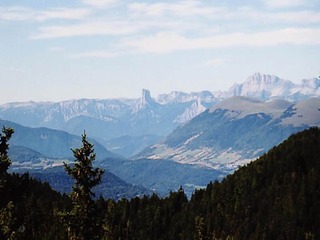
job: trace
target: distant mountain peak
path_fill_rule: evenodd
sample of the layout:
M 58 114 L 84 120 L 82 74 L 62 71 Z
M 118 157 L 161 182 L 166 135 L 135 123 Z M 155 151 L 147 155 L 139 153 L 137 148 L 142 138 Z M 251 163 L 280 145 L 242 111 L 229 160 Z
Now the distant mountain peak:
M 276 76 L 266 74 L 256 73 L 246 79 L 248 80 L 241 84 L 236 84 L 229 89 L 227 96 L 242 96 L 254 98 L 259 99 L 265 101 L 274 98 L 283 98 L 289 95 L 290 91 L 295 85 L 291 81 L 282 79 Z
M 273 85 L 282 81 L 284 81 L 283 80 L 276 76 L 265 74 L 259 73 L 255 73 L 247 79 L 247 83 L 248 82 L 252 84 L 263 85 Z
M 146 89 L 142 89 L 142 94 L 141 99 L 140 101 L 141 105 L 145 105 L 151 102 L 154 102 L 151 96 L 150 91 Z
M 151 97 L 150 91 L 146 89 L 142 89 L 142 93 L 141 97 L 136 105 L 133 109 L 133 112 L 137 112 L 143 109 L 150 107 L 155 107 L 159 104 Z

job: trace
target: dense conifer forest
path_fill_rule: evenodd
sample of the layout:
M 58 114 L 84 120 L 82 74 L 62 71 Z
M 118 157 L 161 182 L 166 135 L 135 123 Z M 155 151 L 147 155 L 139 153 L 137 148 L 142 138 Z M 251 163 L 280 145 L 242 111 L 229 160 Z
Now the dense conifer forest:
M 67 195 L 53 191 L 47 183 L 42 183 L 33 179 L 27 174 L 20 175 L 6 173 L 11 162 L 7 155 L 8 142 L 14 130 L 4 128 L 1 136 L 0 149 L 0 239 L 142 239 L 247 239 L 320 239 L 320 128 L 313 128 L 294 135 L 255 161 L 241 168 L 220 182 L 210 182 L 205 189 L 197 190 L 188 200 L 182 188 L 162 199 L 155 195 L 115 201 L 92 195 L 91 187 L 99 183 L 103 171 L 92 168 L 91 163 L 94 159 L 93 146 L 85 140 L 82 148 L 73 150 L 79 164 L 72 167 L 66 165 L 66 171 L 76 181 L 71 194 Z M 76 175 L 83 169 L 88 169 L 80 175 Z

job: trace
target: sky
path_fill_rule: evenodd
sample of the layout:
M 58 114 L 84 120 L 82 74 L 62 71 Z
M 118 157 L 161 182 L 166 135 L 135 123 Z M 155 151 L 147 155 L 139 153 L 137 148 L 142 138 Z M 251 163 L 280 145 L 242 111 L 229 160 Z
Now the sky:
M 148 89 L 154 97 L 160 94 L 175 91 L 192 92 L 206 90 L 213 91 L 226 90 L 234 84 L 243 82 L 251 75 L 257 72 L 274 75 L 298 83 L 303 79 L 320 76 L 320 0 L 224 0 L 158 1 L 81 0 L 30 0 L 26 1 L 10 0 L 0 0 L 0 103 L 28 101 L 59 101 L 71 99 L 88 98 L 102 99 L 123 97 L 136 98 L 140 96 L 142 89 Z

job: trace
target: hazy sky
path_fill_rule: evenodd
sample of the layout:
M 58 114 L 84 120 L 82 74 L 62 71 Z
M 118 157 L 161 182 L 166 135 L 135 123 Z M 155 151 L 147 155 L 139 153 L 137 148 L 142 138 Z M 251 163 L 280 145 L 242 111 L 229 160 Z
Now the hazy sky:
M 302 79 L 320 76 L 320 0 L 251 0 L 163 1 L 73 0 L 29 0 L 25 1 L 9 0 L 0 0 L 0 80 L 1 86 L 0 103 L 16 101 L 55 101 L 79 98 L 139 97 L 143 88 L 150 89 L 152 96 L 177 90 L 186 92 L 206 90 L 214 91 L 227 89 L 236 82 L 242 82 L 255 72 L 272 74 L 298 83 Z

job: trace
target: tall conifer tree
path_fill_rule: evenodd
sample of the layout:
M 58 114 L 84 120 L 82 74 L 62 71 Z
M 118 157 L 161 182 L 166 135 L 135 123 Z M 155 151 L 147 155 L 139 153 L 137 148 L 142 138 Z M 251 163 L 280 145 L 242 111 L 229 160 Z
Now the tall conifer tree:
M 7 170 L 11 164 L 11 161 L 8 155 L 9 144 L 8 143 L 14 131 L 12 128 L 2 127 L 2 134 L 0 134 L 0 239 L 4 238 L 9 239 L 14 239 L 16 236 L 13 225 L 14 225 L 14 216 L 13 218 L 14 206 L 12 202 L 13 201 L 9 201 L 7 192 L 8 192 L 7 178 L 8 176 Z
M 85 240 L 92 239 L 99 239 L 99 235 L 101 234 L 101 227 L 97 222 L 97 215 L 95 203 L 92 198 L 94 195 L 92 188 L 100 183 L 102 175 L 104 171 L 98 168 L 93 168 L 92 163 L 95 159 L 96 155 L 94 152 L 93 145 L 87 141 L 85 132 L 82 136 L 82 147 L 77 149 L 72 149 L 75 159 L 76 157 L 75 164 L 71 167 L 65 163 L 65 170 L 75 181 L 71 195 L 73 203 L 73 209 L 68 213 L 63 215 L 63 218 L 67 224 L 69 239 Z
M 9 146 L 8 142 L 14 132 L 15 131 L 11 128 L 3 127 L 2 132 L 2 134 L 0 134 L 0 197 L 0 208 L 3 207 L 3 204 L 7 204 L 7 200 L 5 198 L 4 194 L 7 190 L 7 185 L 6 187 L 8 174 L 7 171 L 8 169 L 11 164 L 11 161 L 8 155 L 8 150 Z
M 15 131 L 11 128 L 9 128 L 3 127 L 2 132 L 4 134 L 0 134 L 0 178 L 2 181 L 11 163 L 10 159 L 7 154 L 8 148 L 9 147 L 8 142 L 14 132 Z

